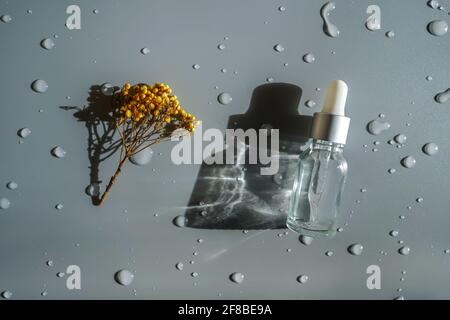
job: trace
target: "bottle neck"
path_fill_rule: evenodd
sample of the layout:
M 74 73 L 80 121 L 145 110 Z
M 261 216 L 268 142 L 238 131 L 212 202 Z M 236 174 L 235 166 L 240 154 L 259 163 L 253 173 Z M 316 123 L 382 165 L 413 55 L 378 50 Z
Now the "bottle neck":
M 325 150 L 334 152 L 338 152 L 342 153 L 343 152 L 344 144 L 341 144 L 324 140 L 317 139 L 313 139 L 312 146 L 310 147 L 314 150 Z

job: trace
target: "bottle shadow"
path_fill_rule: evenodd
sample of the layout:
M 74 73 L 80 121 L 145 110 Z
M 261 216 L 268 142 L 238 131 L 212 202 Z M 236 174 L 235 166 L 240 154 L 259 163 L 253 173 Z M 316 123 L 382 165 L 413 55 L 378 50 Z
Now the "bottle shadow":
M 298 162 L 298 156 L 301 149 L 309 140 L 312 117 L 298 114 L 298 106 L 302 93 L 302 89 L 296 85 L 285 83 L 271 83 L 262 85 L 254 89 L 249 107 L 245 114 L 233 115 L 229 117 L 227 129 L 253 129 L 257 130 L 262 128 L 279 130 L 279 155 L 271 153 L 272 158 L 278 157 L 279 168 L 278 172 L 272 175 L 262 175 L 261 170 L 264 166 L 260 164 L 248 164 L 249 143 L 246 139 L 236 142 L 243 144 L 241 153 L 236 155 L 233 164 L 205 164 L 211 161 L 203 161 L 201 166 L 185 212 L 186 227 L 209 229 L 274 229 L 285 228 L 286 215 L 289 204 L 289 199 Z M 211 155 L 215 159 L 227 159 L 223 150 L 220 154 Z M 262 151 L 270 151 L 271 145 L 267 145 L 267 150 L 261 150 L 261 146 L 258 141 L 258 155 Z
M 101 89 L 101 85 L 92 85 L 89 91 L 89 95 L 87 100 L 88 105 L 83 107 L 73 106 L 60 106 L 61 109 L 68 111 L 74 111 L 73 116 L 79 121 L 84 123 L 88 133 L 87 146 L 88 158 L 90 163 L 89 170 L 89 184 L 85 190 L 86 194 L 91 197 L 91 201 L 93 205 L 99 205 L 100 201 L 100 185 L 102 181 L 100 179 L 100 169 L 101 163 L 113 155 L 121 146 L 121 140 L 115 137 L 116 131 L 115 120 L 113 116 L 113 95 L 104 95 Z

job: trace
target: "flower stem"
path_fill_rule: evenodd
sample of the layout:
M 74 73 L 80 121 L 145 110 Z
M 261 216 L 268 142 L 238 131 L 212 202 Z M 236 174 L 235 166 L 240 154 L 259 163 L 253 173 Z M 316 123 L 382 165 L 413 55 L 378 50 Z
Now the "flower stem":
M 120 161 L 115 173 L 114 174 L 111 178 L 105 190 L 105 191 L 100 198 L 98 205 L 98 206 L 102 206 L 103 203 L 106 199 L 110 191 L 116 180 L 120 174 L 125 163 L 128 158 L 127 154 L 121 161 Z

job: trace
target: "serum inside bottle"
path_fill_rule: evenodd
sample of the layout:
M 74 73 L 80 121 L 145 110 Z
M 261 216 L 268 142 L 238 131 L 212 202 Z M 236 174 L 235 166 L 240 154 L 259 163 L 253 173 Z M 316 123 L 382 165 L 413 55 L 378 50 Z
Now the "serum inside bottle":
M 350 119 L 345 116 L 345 105 L 348 88 L 344 81 L 334 80 L 328 85 L 324 106 L 321 112 L 314 114 L 311 135 L 313 141 L 310 147 L 300 155 L 298 169 L 294 182 L 287 222 L 287 228 L 299 233 L 312 236 L 319 235 L 332 236 L 336 233 L 338 212 L 340 207 L 341 196 L 345 182 L 348 166 L 343 154 L 343 148 L 346 142 Z

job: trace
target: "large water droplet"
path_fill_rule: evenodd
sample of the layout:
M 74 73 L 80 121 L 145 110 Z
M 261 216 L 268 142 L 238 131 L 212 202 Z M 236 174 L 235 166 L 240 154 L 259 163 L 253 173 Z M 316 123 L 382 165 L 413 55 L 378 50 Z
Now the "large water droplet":
M 392 126 L 387 122 L 378 120 L 371 120 L 367 125 L 367 129 L 370 134 L 374 135 L 378 135 L 387 130 Z
M 54 41 L 50 38 L 47 38 L 43 39 L 40 43 L 41 47 L 47 50 L 52 50 L 55 45 Z
M 244 274 L 243 274 L 239 272 L 234 272 L 236 273 L 232 273 L 229 277 L 232 282 L 239 284 L 243 282 L 244 280 L 244 276 L 245 278 Z
M 127 286 L 131 284 L 134 278 L 134 274 L 130 271 L 126 269 L 122 269 L 116 272 L 114 277 L 116 282 L 120 284 L 120 285 Z
M 438 145 L 434 143 L 428 143 L 424 145 L 422 149 L 424 153 L 430 156 L 432 156 L 438 153 Z
M 11 181 L 6 184 L 8 185 L 6 185 L 8 189 L 12 190 L 16 190 L 18 188 L 18 184 L 14 181 Z
M 394 138 L 394 140 L 398 143 L 402 144 L 406 142 L 407 138 L 407 136 L 403 134 L 397 134 Z
M 4 209 L 5 210 L 9 208 L 10 207 L 10 203 L 9 199 L 5 198 L 0 198 L 0 209 Z
M 31 134 L 31 130 L 30 129 L 25 127 L 25 128 L 20 129 L 17 134 L 18 134 L 18 136 L 25 139 L 26 138 Z
M 33 81 L 31 85 L 32 90 L 38 93 L 43 93 L 47 91 L 48 89 L 48 85 L 46 81 L 41 79 L 36 79 L 38 80 Z
M 13 295 L 13 293 L 7 290 L 6 290 L 1 293 L 1 297 L 5 299 L 11 299 Z
M 397 251 L 402 255 L 408 255 L 410 252 L 410 248 L 406 246 L 402 247 Z
M 348 247 L 348 252 L 353 255 L 361 255 L 363 251 L 363 246 L 360 244 L 356 243 L 351 245 Z
M 218 95 L 218 102 L 223 105 L 227 105 L 231 103 L 233 98 L 232 97 L 229 93 L 224 92 Z
M 429 0 L 427 3 L 428 6 L 433 9 L 437 9 L 439 6 L 439 2 L 435 0 Z
M 442 36 L 446 34 L 448 30 L 448 25 L 446 21 L 442 20 L 435 20 L 433 21 L 432 21 L 428 24 L 427 29 L 429 32 L 431 34 L 435 36 Z
M 59 158 L 64 158 L 66 155 L 66 151 L 62 148 L 63 147 L 57 146 L 52 149 L 51 148 L 51 153 L 54 157 Z
M 412 156 L 405 156 L 401 161 L 402 166 L 404 166 L 406 168 L 411 168 L 415 166 L 416 162 L 415 158 Z
M 338 36 L 340 32 L 336 25 L 332 24 L 329 18 L 330 14 L 335 8 L 335 3 L 333 2 L 326 2 L 322 7 L 320 13 L 324 23 L 323 24 L 323 30 L 325 34 L 331 37 L 338 37 Z
M 176 217 L 175 217 L 173 221 L 173 224 L 178 227 L 184 227 L 187 221 L 186 217 L 184 215 L 180 215 Z
M 297 277 L 297 281 L 302 284 L 304 284 L 308 281 L 309 277 L 306 275 L 301 275 Z
M 442 104 L 446 102 L 450 99 L 450 88 L 449 88 L 444 91 L 439 93 L 435 96 L 435 101 Z
M 299 241 L 303 244 L 307 246 L 312 244 L 311 243 L 313 242 L 314 238 L 310 236 L 304 235 L 300 235 L 299 237 Z
M 315 57 L 312 53 L 308 53 L 303 56 L 303 61 L 307 63 L 311 63 L 315 62 Z
M 0 18 L 1 21 L 5 23 L 8 23 L 12 21 L 12 19 L 10 15 L 6 14 L 7 15 L 2 15 Z
M 148 164 L 151 160 L 153 155 L 153 150 L 150 148 L 146 148 L 131 157 L 130 160 L 133 164 L 140 166 Z

